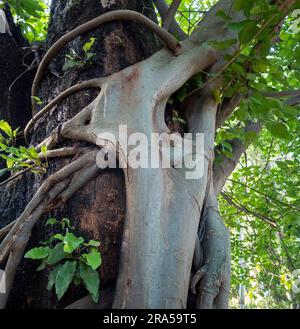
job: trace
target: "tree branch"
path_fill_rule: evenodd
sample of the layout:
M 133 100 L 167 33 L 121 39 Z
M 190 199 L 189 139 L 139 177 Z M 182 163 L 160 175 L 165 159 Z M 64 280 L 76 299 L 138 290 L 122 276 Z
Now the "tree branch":
M 16 235 L 21 231 L 27 227 L 25 224 L 31 222 L 33 214 L 40 206 L 48 196 L 49 191 L 57 185 L 59 184 L 77 171 L 95 161 L 95 151 L 86 154 L 77 160 L 69 164 L 51 176 L 44 182 L 30 202 L 24 211 L 18 219 L 13 227 L 2 242 L 0 246 L 0 263 L 5 259 L 8 253 Z M 55 197 L 63 191 L 61 189 L 55 196 Z
M 265 92 L 262 94 L 266 97 L 275 98 L 287 97 L 298 96 L 300 95 L 300 89 L 295 89 L 297 90 L 291 90 L 276 92 Z
M 298 97 L 293 97 L 290 99 L 286 100 L 286 104 L 290 106 L 296 106 L 300 104 L 300 96 L 296 96 Z
M 256 193 L 261 195 L 271 200 L 275 203 L 280 204 L 285 207 L 293 209 L 299 212 L 300 212 L 300 208 L 296 207 L 292 205 L 290 205 L 282 201 L 268 195 L 251 187 L 250 187 L 246 184 L 245 183 L 230 179 L 229 180 L 234 183 L 239 184 L 255 192 Z
M 220 193 L 228 178 L 234 170 L 241 156 L 245 151 L 247 147 L 242 141 L 242 140 L 237 138 L 230 141 L 232 148 L 232 154 L 233 154 L 231 158 L 225 157 L 227 156 L 222 156 L 222 162 L 219 164 L 214 164 L 213 174 L 214 184 L 215 191 L 217 195 Z M 248 132 L 252 131 L 258 133 L 259 133 L 262 127 L 260 123 L 250 123 L 245 127 L 245 131 Z
M 164 18 L 163 19 L 163 28 L 165 28 L 168 32 L 171 25 L 175 18 L 174 18 L 182 0 L 173 0 Z
M 0 264 L 9 256 L 5 269 L 6 289 L 6 293 L 0 295 L 0 308 L 5 308 L 6 303 L 12 286 L 17 268 L 22 258 L 25 249 L 30 237 L 32 229 L 35 224 L 43 213 L 49 210 L 49 204 L 54 203 L 51 209 L 55 209 L 72 196 L 76 191 L 82 187 L 91 179 L 95 177 L 99 174 L 100 170 L 95 164 L 96 150 L 86 154 L 77 160 L 69 164 L 54 174 L 47 178 L 19 218 L 14 223 L 11 229 L 2 242 L 0 246 Z
M 234 201 L 227 193 L 221 192 L 222 197 L 231 205 L 235 207 L 237 209 L 242 212 L 247 213 L 262 220 L 273 227 L 276 228 L 277 226 L 276 222 L 272 219 L 262 214 L 260 214 L 251 210 L 250 210 L 246 207 Z
M 178 37 L 179 40 L 182 40 L 186 38 L 187 36 L 184 31 L 180 28 L 179 24 L 177 23 L 175 19 L 173 19 L 169 27 L 168 31 L 174 35 L 174 36 Z M 168 11 L 168 6 L 165 0 L 153 0 L 154 3 L 163 21 Z
M 216 127 L 217 129 L 221 127 L 222 127 L 226 120 L 233 112 L 239 105 L 242 99 L 242 95 L 241 94 L 237 94 L 232 97 L 233 98 L 227 99 L 223 102 L 216 118 Z

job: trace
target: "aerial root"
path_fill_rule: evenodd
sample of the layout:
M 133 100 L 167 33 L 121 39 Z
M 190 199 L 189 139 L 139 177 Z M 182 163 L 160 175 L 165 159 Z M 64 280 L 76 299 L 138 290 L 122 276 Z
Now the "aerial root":
M 0 308 L 4 308 L 13 282 L 17 267 L 22 259 L 24 251 L 26 247 L 30 237 L 32 229 L 43 213 L 49 210 L 49 205 L 52 210 L 59 207 L 66 201 L 79 189 L 85 185 L 90 180 L 97 176 L 101 170 L 95 164 L 97 149 L 88 153 L 71 163 L 49 177 L 44 182 L 18 219 L 5 227 L 0 232 L 0 237 L 4 239 L 0 246 L 0 263 L 3 263 L 8 256 L 8 260 L 5 269 L 6 293 L 0 295 Z
M 15 219 L 14 221 L 10 223 L 6 226 L 0 230 L 0 240 L 2 239 L 9 233 L 16 221 Z
M 64 91 L 48 104 L 41 110 L 36 114 L 34 116 L 28 123 L 24 130 L 24 136 L 27 143 L 29 143 L 28 140 L 29 135 L 35 123 L 55 106 L 61 102 L 67 97 L 77 92 L 87 89 L 101 89 L 101 84 L 103 79 L 99 78 L 100 79 L 94 79 L 88 80 L 73 86 L 69 88 Z
M 50 62 L 54 57 L 66 44 L 82 34 L 83 34 L 95 29 L 101 25 L 113 21 L 118 21 L 122 20 L 128 21 L 132 21 L 143 24 L 155 33 L 165 44 L 168 49 L 175 55 L 179 52 L 181 45 L 174 36 L 145 16 L 137 12 L 129 10 L 116 10 L 104 14 L 79 26 L 73 30 L 66 34 L 53 44 L 47 52 L 41 61 L 34 79 L 32 89 L 32 96 L 37 96 L 38 87 L 43 77 L 44 73 Z M 32 98 L 32 108 L 35 109 L 35 102 Z
M 196 308 L 202 309 L 209 308 L 228 308 L 228 303 L 230 280 L 230 241 L 229 234 L 219 213 L 216 197 L 212 184 L 210 182 L 208 196 L 205 205 L 201 220 L 204 223 L 203 234 L 199 239 L 201 244 L 201 250 L 204 256 L 200 255 L 201 261 L 198 260 L 196 269 L 198 269 L 192 276 L 190 284 L 190 289 L 192 293 L 197 295 L 197 299 Z M 197 254 L 199 258 L 199 251 L 196 251 Z
M 98 166 L 94 162 L 93 164 L 83 168 L 79 171 L 75 173 L 67 188 L 62 192 L 60 194 L 57 198 L 56 196 L 55 202 L 53 205 L 49 205 L 46 210 L 47 212 L 54 209 L 58 208 L 61 206 L 71 198 L 75 192 L 79 190 L 89 181 L 90 181 L 98 176 L 101 171 Z

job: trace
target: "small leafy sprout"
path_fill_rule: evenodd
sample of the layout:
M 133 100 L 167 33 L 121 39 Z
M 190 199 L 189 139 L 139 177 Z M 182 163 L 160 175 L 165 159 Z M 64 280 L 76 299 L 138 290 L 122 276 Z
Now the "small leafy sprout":
M 89 42 L 88 42 L 84 44 L 82 49 L 84 54 L 83 58 L 79 55 L 76 53 L 74 49 L 71 49 L 69 54 L 66 55 L 65 63 L 62 70 L 66 71 L 73 68 L 82 68 L 86 66 L 87 65 L 91 64 L 92 59 L 95 55 L 96 54 L 90 51 L 96 39 L 92 37 Z
M 59 231 L 55 233 L 46 241 L 40 242 L 41 246 L 33 248 L 26 253 L 24 257 L 29 259 L 40 260 L 41 264 L 37 267 L 37 272 L 47 268 L 50 270 L 47 289 L 52 291 L 53 287 L 59 300 L 63 297 L 72 282 L 77 286 L 83 284 L 96 304 L 99 298 L 99 293 L 100 279 L 98 270 L 102 262 L 101 255 L 99 251 L 100 242 L 95 240 L 90 240 L 86 243 L 83 237 L 77 237 L 74 233 L 74 228 L 68 218 L 64 218 L 60 221 L 54 218 L 49 218 L 46 222 L 46 226 L 56 227 Z
M 180 122 L 178 123 L 186 124 L 185 120 L 179 117 L 179 115 L 177 111 L 175 110 L 173 110 L 173 114 L 172 118 L 173 122 Z
M 34 147 L 27 148 L 22 146 L 18 147 L 15 146 L 17 134 L 19 129 L 12 130 L 12 128 L 6 121 L 0 120 L 0 157 L 6 161 L 6 168 L 1 170 L 0 175 L 7 171 L 9 171 L 13 173 L 25 169 L 29 169 L 35 173 L 42 173 L 46 171 L 47 166 L 47 162 L 42 162 L 40 158 L 39 154 Z M 46 155 L 47 148 L 43 146 L 41 152 Z
M 3 120 L 0 120 L 0 142 L 3 143 L 10 144 L 14 144 L 16 139 L 17 135 L 19 129 L 13 130 L 9 123 Z M 3 134 L 4 132 L 4 136 Z
M 39 97 L 35 96 L 31 96 L 31 98 L 35 101 L 37 105 L 42 105 L 43 102 L 42 101 Z

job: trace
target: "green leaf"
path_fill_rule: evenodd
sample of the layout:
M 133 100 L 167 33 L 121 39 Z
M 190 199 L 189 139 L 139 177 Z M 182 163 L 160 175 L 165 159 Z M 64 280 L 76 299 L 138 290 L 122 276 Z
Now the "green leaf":
M 212 93 L 217 104 L 220 104 L 221 102 L 221 95 L 219 90 L 215 89 Z
M 216 14 L 216 16 L 223 18 L 225 21 L 229 21 L 233 18 L 229 16 L 225 13 L 225 12 L 224 10 L 218 10 Z
M 176 94 L 176 99 L 177 99 L 181 102 L 183 102 L 186 97 L 187 93 L 187 88 L 185 85 L 179 89 Z
M 77 265 L 76 261 L 67 261 L 60 267 L 56 275 L 55 282 L 55 289 L 58 299 L 61 299 L 67 290 L 69 286 L 73 279 L 74 275 L 76 271 Z
M 41 151 L 44 156 L 46 156 L 47 152 L 47 145 L 46 147 L 45 145 L 41 147 Z
M 221 50 L 225 50 L 229 48 L 238 42 L 234 39 L 227 39 L 229 40 L 221 41 L 213 41 L 215 40 L 209 41 L 209 45 L 210 45 L 214 48 Z
M 39 97 L 35 96 L 31 96 L 31 98 L 35 101 L 37 105 L 42 105 L 43 102 L 42 101 Z
M 229 142 L 225 141 L 220 142 L 222 143 L 222 147 L 226 149 L 231 152 L 232 152 L 232 146 Z
M 49 252 L 49 256 L 48 257 L 47 262 L 49 265 L 53 265 L 55 264 L 66 257 L 66 253 L 64 251 L 64 243 L 62 242 L 60 243 L 59 243 Z
M 82 283 L 82 279 L 80 275 L 80 267 L 78 266 L 76 271 L 74 277 L 73 281 L 76 286 L 78 286 Z
M 0 178 L 2 176 L 7 172 L 8 172 L 10 171 L 6 168 L 2 168 L 4 169 L 0 169 Z
M 69 70 L 78 66 L 80 66 L 80 62 L 77 60 L 66 60 L 65 64 L 63 66 L 63 70 L 65 71 Z
M 237 10 L 243 10 L 247 17 L 248 16 L 249 16 L 252 6 L 253 8 L 254 2 L 254 1 L 239 0 L 235 0 L 234 3 L 234 9 Z
M 61 224 L 64 230 L 65 227 L 68 227 L 68 229 L 71 225 L 70 219 L 66 218 L 64 218 L 61 220 Z
M 88 244 L 86 245 L 90 246 L 99 247 L 101 243 L 100 242 L 100 241 L 93 240 L 89 240 Z
M 56 266 L 55 267 L 49 274 L 48 279 L 47 291 L 48 290 L 50 291 L 53 287 L 56 281 L 56 277 L 58 272 L 62 266 L 62 264 L 60 264 Z
M 247 146 L 251 144 L 256 141 L 258 137 L 258 133 L 255 131 L 247 131 L 246 133 L 245 131 L 244 139 L 245 143 Z
M 231 69 L 235 72 L 236 72 L 242 75 L 245 75 L 246 73 L 243 66 L 237 63 L 232 63 L 231 65 Z
M 44 270 L 46 267 L 47 263 L 45 259 L 44 258 L 41 264 L 40 264 L 36 270 L 38 272 Z
M 259 30 L 256 23 L 251 21 L 249 21 L 238 34 L 239 40 L 241 44 L 246 44 L 251 41 L 252 41 L 254 37 L 255 37 Z
M 79 265 L 80 271 L 80 275 L 83 281 L 83 283 L 86 288 L 89 292 L 94 302 L 97 303 L 99 298 L 99 288 L 100 282 L 99 273 L 91 268 L 81 261 Z
M 91 37 L 89 42 L 85 43 L 83 47 L 84 52 L 86 53 L 90 50 L 94 43 L 96 39 L 97 38 Z
M 89 53 L 86 53 L 86 59 L 85 57 L 86 61 L 90 61 L 96 54 L 91 52 L 87 52 Z
M 68 232 L 64 238 L 64 251 L 67 253 L 71 253 L 77 249 L 84 241 L 85 240 L 81 237 L 77 238 L 73 233 Z
M 59 234 L 55 234 L 54 237 L 56 239 L 61 240 L 59 241 L 64 241 L 64 237 L 65 238 L 62 234 L 58 233 Z
M 94 270 L 96 270 L 101 265 L 102 261 L 100 253 L 96 248 L 92 248 L 88 254 L 83 254 L 82 256 L 85 261 L 86 261 L 87 265 L 88 265 Z
M 245 20 L 245 21 L 230 23 L 227 24 L 227 28 L 230 30 L 237 32 L 240 32 L 249 22 L 249 20 Z
M 11 127 L 6 121 L 2 120 L 0 120 L 0 130 L 1 130 L 9 137 L 13 137 L 13 131 Z
M 58 221 L 54 218 L 49 218 L 46 223 L 46 225 L 54 225 L 58 223 Z
M 43 259 L 47 257 L 48 256 L 51 249 L 48 247 L 37 247 L 30 250 L 26 253 L 24 257 L 26 258 L 33 259 Z
M 290 137 L 287 126 L 283 123 L 274 123 L 276 124 L 268 125 L 267 127 L 268 129 L 274 137 L 282 138 L 285 139 L 289 139 Z

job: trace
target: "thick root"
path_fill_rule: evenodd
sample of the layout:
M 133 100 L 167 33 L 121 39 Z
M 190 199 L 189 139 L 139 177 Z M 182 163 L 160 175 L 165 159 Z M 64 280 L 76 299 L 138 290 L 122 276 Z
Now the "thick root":
M 203 256 L 203 262 L 199 270 L 193 275 L 191 282 L 191 292 L 198 295 L 196 306 L 197 309 L 228 308 L 228 303 L 230 284 L 230 241 L 229 234 L 226 227 L 224 225 L 218 210 L 217 201 L 213 189 L 211 187 L 202 219 L 205 221 L 204 235 L 202 240 Z

